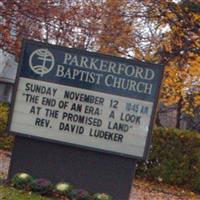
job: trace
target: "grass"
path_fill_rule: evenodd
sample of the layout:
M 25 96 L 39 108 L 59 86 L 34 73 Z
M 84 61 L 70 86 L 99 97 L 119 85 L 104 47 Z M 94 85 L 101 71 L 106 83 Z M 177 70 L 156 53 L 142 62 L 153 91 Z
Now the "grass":
M 0 200 L 54 200 L 49 198 L 39 196 L 39 195 L 31 193 L 32 192 L 26 192 L 21 190 L 17 190 L 11 187 L 7 187 L 7 186 L 0 185 Z

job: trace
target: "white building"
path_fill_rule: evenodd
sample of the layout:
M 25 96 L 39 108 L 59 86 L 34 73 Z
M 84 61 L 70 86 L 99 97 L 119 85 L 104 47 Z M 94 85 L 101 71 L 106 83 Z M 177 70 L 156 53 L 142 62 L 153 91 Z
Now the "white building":
M 0 52 L 0 101 L 5 101 L 10 103 L 11 101 L 11 97 L 13 88 L 15 81 L 17 70 L 17 64 L 15 61 L 15 56 L 11 54 L 4 52 L 1 49 Z

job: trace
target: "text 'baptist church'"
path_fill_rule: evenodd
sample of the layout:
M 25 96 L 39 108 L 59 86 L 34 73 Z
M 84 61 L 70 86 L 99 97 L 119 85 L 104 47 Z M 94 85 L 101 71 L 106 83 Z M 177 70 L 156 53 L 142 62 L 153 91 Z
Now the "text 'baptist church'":
M 103 82 L 107 87 L 116 88 L 124 90 L 134 91 L 135 92 L 147 94 L 151 94 L 153 85 L 150 83 L 143 81 L 151 81 L 154 79 L 155 75 L 154 71 L 150 69 L 128 64 L 111 61 L 103 59 L 93 58 L 95 57 L 90 57 L 75 55 L 69 53 L 65 53 L 64 59 L 62 65 L 57 65 L 57 69 L 56 76 L 59 77 L 76 80 L 78 76 L 80 81 L 95 84 L 101 84 L 103 80 Z M 66 67 L 68 66 L 72 66 L 71 68 Z M 117 76 L 124 76 L 124 78 Z M 104 75 L 105 72 L 108 75 Z M 74 69 L 73 66 L 77 68 Z M 88 70 L 93 70 L 91 71 Z

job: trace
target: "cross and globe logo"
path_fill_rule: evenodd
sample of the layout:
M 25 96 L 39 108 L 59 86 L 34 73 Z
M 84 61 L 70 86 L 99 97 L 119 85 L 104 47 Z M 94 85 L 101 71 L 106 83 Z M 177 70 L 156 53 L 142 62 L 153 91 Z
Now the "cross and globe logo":
M 53 55 L 48 49 L 44 49 L 40 48 L 42 49 L 38 49 L 34 51 L 33 51 L 29 58 L 29 65 L 33 72 L 40 75 L 41 77 L 45 74 L 49 73 L 53 68 L 55 63 L 55 60 Z

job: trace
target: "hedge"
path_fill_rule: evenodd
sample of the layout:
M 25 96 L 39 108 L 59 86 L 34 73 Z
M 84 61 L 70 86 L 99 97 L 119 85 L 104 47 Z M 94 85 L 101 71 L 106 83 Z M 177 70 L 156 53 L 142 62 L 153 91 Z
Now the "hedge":
M 0 134 L 4 132 L 5 132 L 6 127 L 7 125 L 8 119 L 9 105 L 6 103 L 0 102 Z
M 200 134 L 196 132 L 187 131 L 185 130 L 175 129 L 157 128 L 159 129 L 154 129 L 153 133 L 152 144 L 150 148 L 149 159 L 145 162 L 139 162 L 137 170 L 135 175 L 142 177 L 152 180 L 161 181 L 165 183 L 177 185 L 183 185 L 195 191 L 200 191 Z

